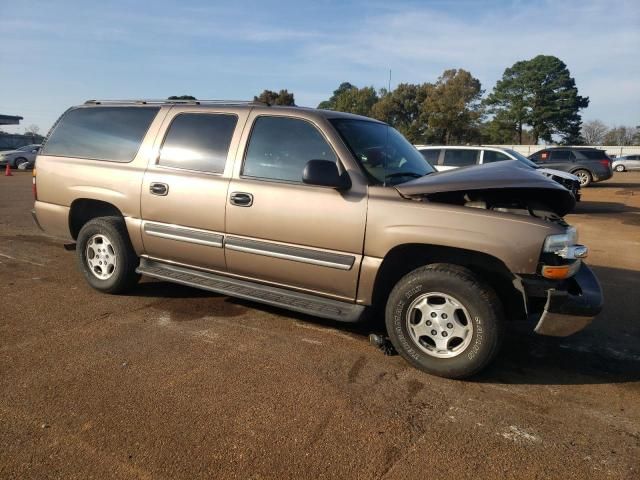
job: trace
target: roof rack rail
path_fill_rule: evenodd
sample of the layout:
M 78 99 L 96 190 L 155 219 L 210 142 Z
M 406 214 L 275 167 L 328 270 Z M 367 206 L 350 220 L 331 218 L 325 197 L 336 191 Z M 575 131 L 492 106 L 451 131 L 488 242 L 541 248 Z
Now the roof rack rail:
M 253 100 L 180 100 L 158 99 L 136 99 L 114 100 L 108 99 L 104 100 L 96 99 L 92 99 L 84 102 L 85 105 L 100 105 L 105 104 L 109 105 L 118 104 L 133 104 L 142 105 L 149 104 L 156 105 L 160 104 L 183 105 L 228 105 L 232 106 L 241 105 L 257 105 L 270 106 L 267 103 Z

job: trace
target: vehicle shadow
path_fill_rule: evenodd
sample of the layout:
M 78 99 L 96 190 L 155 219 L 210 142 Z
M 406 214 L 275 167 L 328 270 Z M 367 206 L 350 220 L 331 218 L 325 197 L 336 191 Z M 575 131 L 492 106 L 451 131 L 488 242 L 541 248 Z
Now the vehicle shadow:
M 636 190 L 640 189 L 640 182 L 623 182 L 607 180 L 607 181 L 600 182 L 591 184 L 588 188 L 591 189 L 609 189 L 613 188 L 626 189 L 636 189 Z
M 640 290 L 640 271 L 594 266 L 593 268 L 603 287 L 605 299 L 605 309 L 586 330 L 569 337 L 561 338 L 540 336 L 532 332 L 534 325 L 517 322 L 509 323 L 501 352 L 492 364 L 484 372 L 469 380 L 484 383 L 558 385 L 574 385 L 640 382 L 640 317 L 640 296 L 622 294 Z M 152 305 L 169 310 L 176 321 L 194 320 L 208 315 L 230 317 L 250 314 L 254 311 L 272 314 L 279 321 L 299 321 L 330 329 L 334 329 L 360 337 L 364 340 L 371 333 L 384 333 L 384 321 L 381 315 L 371 316 L 361 323 L 346 323 L 323 319 L 304 314 L 245 300 L 233 298 L 193 288 L 155 280 L 141 282 L 129 295 L 145 297 L 158 297 L 158 303 Z
M 635 213 L 640 212 L 640 208 L 635 207 L 616 202 L 585 201 L 579 202 L 571 213 L 574 214 L 599 214 L 622 213 Z

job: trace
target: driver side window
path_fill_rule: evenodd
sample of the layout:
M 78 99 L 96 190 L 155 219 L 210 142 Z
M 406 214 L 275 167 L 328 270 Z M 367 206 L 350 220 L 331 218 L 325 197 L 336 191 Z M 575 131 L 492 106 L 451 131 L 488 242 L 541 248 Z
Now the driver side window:
M 303 171 L 308 161 L 313 160 L 324 160 L 337 161 L 335 153 L 316 127 L 304 120 L 284 117 L 259 116 L 254 123 L 244 161 L 242 175 L 248 177 L 295 182 L 302 182 Z

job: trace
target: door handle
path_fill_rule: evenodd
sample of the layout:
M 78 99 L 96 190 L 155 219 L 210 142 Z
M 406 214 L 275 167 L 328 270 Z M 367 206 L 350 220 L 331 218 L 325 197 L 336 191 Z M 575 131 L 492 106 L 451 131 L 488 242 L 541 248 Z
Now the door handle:
M 233 192 L 230 196 L 230 203 L 237 206 L 250 207 L 253 203 L 253 195 L 249 193 L 241 192 Z
M 156 195 L 161 196 L 165 196 L 168 194 L 169 186 L 164 183 L 154 182 L 150 184 L 150 193 Z

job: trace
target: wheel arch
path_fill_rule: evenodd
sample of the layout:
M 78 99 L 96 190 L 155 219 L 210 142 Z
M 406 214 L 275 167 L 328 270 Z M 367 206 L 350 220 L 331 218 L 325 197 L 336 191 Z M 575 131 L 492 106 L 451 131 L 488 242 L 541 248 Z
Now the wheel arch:
M 405 275 L 419 267 L 430 264 L 448 264 L 466 268 L 479 277 L 495 290 L 502 303 L 509 318 L 515 318 L 522 317 L 525 313 L 522 295 L 515 287 L 513 282 L 515 278 L 503 261 L 487 253 L 455 247 L 427 244 L 417 244 L 413 243 L 399 245 L 391 249 L 384 258 L 376 274 L 371 297 L 372 305 L 375 310 L 384 309 L 388 297 L 395 284 Z
M 72 201 L 69 212 L 69 231 L 73 239 L 77 240 L 78 235 L 83 226 L 92 219 L 105 216 L 115 216 L 124 218 L 122 212 L 114 205 L 105 201 L 87 198 L 80 198 Z

